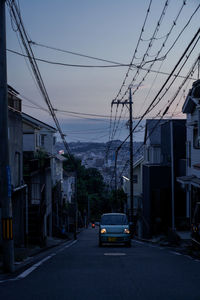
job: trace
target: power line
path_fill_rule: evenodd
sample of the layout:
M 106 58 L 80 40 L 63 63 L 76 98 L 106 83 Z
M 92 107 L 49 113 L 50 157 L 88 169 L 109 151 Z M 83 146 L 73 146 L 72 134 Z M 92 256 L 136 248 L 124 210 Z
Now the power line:
M 29 55 L 25 55 L 19 52 L 9 49 L 7 49 L 8 52 L 24 57 L 30 58 L 35 60 L 36 61 L 37 61 L 49 64 L 63 66 L 70 67 L 87 68 L 110 68 L 125 67 L 130 66 L 130 64 L 122 64 L 116 63 L 112 65 L 89 65 L 75 64 L 71 64 L 59 62 L 52 61 L 44 59 L 32 57 Z M 136 68 L 138 67 L 135 65 L 131 65 L 132 66 Z M 152 60 L 148 61 L 151 62 L 151 61 Z
M 116 100 L 121 93 L 122 89 L 125 84 L 126 81 L 128 77 L 129 71 L 130 73 L 131 65 L 132 65 L 137 53 L 139 45 L 141 41 L 142 36 L 144 31 L 144 27 L 145 28 L 149 13 L 150 13 L 151 6 L 152 4 L 152 0 L 150 0 L 149 3 L 147 11 L 145 17 L 142 27 L 137 43 L 136 47 L 134 51 L 134 53 L 131 60 L 129 67 L 126 73 L 120 88 L 114 100 Z
M 146 73 L 141 80 L 137 86 L 135 90 L 134 90 L 132 95 L 134 95 L 136 93 L 143 83 L 148 75 L 151 69 L 155 63 L 157 61 L 160 54 L 164 48 L 166 43 L 169 38 L 169 37 L 173 30 L 176 25 L 177 21 L 180 16 L 183 9 L 186 4 L 186 1 L 183 1 L 183 2 L 174 21 L 173 21 L 171 26 L 170 29 L 166 35 L 165 39 L 162 43 L 161 46 L 156 55 L 154 55 L 155 59 L 151 64 L 148 69 Z M 161 21 L 164 16 L 163 13 L 163 11 L 165 15 L 166 6 L 165 6 L 162 13 L 160 18 L 158 22 L 160 24 Z M 136 80 L 136 76 L 139 74 L 137 73 L 136 73 L 132 80 L 130 84 L 134 84 L 132 83 Z M 149 58 L 150 55 L 148 53 L 148 48 L 143 58 L 144 59 L 146 54 Z M 167 0 L 165 4 L 166 5 L 168 5 Z M 152 46 L 151 42 L 148 44 Z M 165 60 L 166 58 L 168 56 L 165 56 Z M 126 91 L 125 93 L 124 95 L 126 95 Z M 124 96 L 121 98 L 123 99 Z M 155 34 L 152 35 L 155 36 Z M 154 33 L 156 32 L 155 30 Z
M 87 55 L 75 52 L 74 52 L 67 50 L 62 49 L 51 46 L 49 46 L 39 43 L 32 41 L 29 42 L 33 45 L 34 45 L 42 47 L 49 49 L 54 50 L 61 52 L 70 54 L 82 57 L 87 58 L 94 60 L 105 62 L 107 62 L 113 64 L 119 65 L 123 65 L 124 64 L 114 61 L 105 59 Z
M 7 0 L 7 3 L 10 8 L 10 11 L 12 19 L 15 23 L 17 27 L 17 31 L 19 34 L 28 57 L 31 65 L 31 67 L 36 78 L 37 83 L 39 87 L 50 112 L 55 123 L 62 140 L 67 152 L 69 157 L 75 166 L 76 168 L 76 166 L 72 157 L 70 151 L 69 147 L 62 132 L 59 122 L 54 112 L 54 110 L 50 100 L 45 86 L 35 59 L 34 56 L 33 52 L 30 46 L 26 31 L 23 24 L 19 10 L 15 2 L 15 1 Z
M 192 19 L 199 9 L 200 8 L 200 4 L 199 4 L 191 16 L 186 24 L 181 31 L 172 45 L 169 49 L 165 54 L 164 56 L 167 56 L 168 54 L 174 46 L 182 34 L 188 26 L 190 23 Z
M 136 54 L 138 50 L 139 45 L 141 40 L 148 17 L 152 3 L 152 0 L 150 0 L 149 3 L 144 20 L 140 34 L 137 42 L 136 47 L 134 51 L 134 53 L 131 60 L 129 67 L 126 73 L 120 88 L 114 100 L 115 101 L 117 99 L 121 92 L 123 87 L 124 86 L 129 73 L 131 69 L 130 66 L 133 62 L 136 56 Z M 112 118 L 112 104 L 111 107 L 111 113 L 110 122 L 109 137 L 109 141 L 111 140 L 111 136 Z M 109 150 L 109 145 L 106 151 L 106 157 L 107 157 Z M 116 116 L 118 107 L 117 105 L 115 117 L 115 122 L 116 120 Z M 114 130 L 115 123 L 114 121 L 113 130 Z M 122 109 L 123 111 L 123 108 Z
M 167 9 L 169 1 L 167 0 L 166 1 L 156 26 L 154 30 L 153 34 L 147 47 L 147 49 L 142 58 L 140 65 L 142 67 L 146 64 L 145 60 L 148 55 L 149 50 L 151 49 L 155 40 L 156 34 L 157 34 L 159 30 Z M 136 79 L 139 74 L 140 70 L 140 68 L 139 67 L 133 78 L 130 85 L 134 84 L 133 83 Z M 128 88 L 127 86 L 126 90 L 120 100 L 121 101 L 122 101 L 128 92 Z M 158 55 L 152 62 L 153 64 L 157 61 L 158 57 Z
M 131 82 L 131 84 L 135 81 L 137 76 L 138 76 L 140 69 L 140 67 L 142 67 L 147 63 L 145 60 L 146 56 L 148 56 L 148 52 L 151 47 L 152 47 L 154 39 L 159 30 L 160 26 L 165 15 L 168 4 L 169 1 L 167 0 L 165 3 L 159 19 L 157 23 L 156 27 L 151 38 L 146 51 L 144 55 L 138 69 L 133 78 Z M 114 101 L 116 101 L 117 98 L 121 92 L 122 88 L 123 87 L 128 76 L 129 70 L 130 72 L 130 67 L 129 67 L 122 85 Z M 158 57 L 161 51 L 162 47 L 161 48 L 158 52 L 156 58 L 152 61 L 151 68 L 158 59 Z M 128 88 L 127 88 L 123 95 L 119 101 L 119 102 L 123 100 L 128 91 Z M 133 59 L 132 59 L 131 63 L 132 63 L 137 51 L 137 50 L 134 53 Z M 143 30 L 142 31 L 140 36 L 140 40 L 137 42 L 139 43 L 141 39 L 141 37 Z M 139 86 L 141 86 L 141 84 L 144 80 L 143 78 L 142 82 L 139 83 Z M 170 31 L 168 36 L 169 36 L 171 32 Z M 150 71 L 147 71 L 147 75 L 149 72 Z M 147 15 L 148 15 L 147 13 L 146 17 L 147 19 Z M 151 6 L 151 1 L 150 4 Z M 137 48 L 137 46 L 135 47 Z
M 68 64 L 59 62 L 55 62 L 43 59 L 35 58 L 33 58 L 37 61 L 39 61 L 45 63 L 62 66 L 67 67 L 75 67 L 88 68 L 93 67 L 91 68 L 96 68 L 100 67 L 101 68 L 105 68 L 109 67 L 110 68 L 118 66 L 118 67 L 129 66 L 129 64 L 124 64 L 116 63 L 116 66 L 110 65 L 112 66 L 94 65 L 80 65 Z M 5 49 L 9 52 L 20 56 L 25 58 L 29 58 L 28 55 L 26 55 L 17 51 L 9 49 Z M 148 71 L 148 69 L 143 67 L 142 66 L 133 64 L 132 66 L 131 64 L 131 71 L 133 67 L 134 68 L 139 69 L 146 71 Z M 168 76 L 170 74 L 168 73 L 163 71 L 151 70 L 150 71 L 150 72 Z M 153 61 L 151 60 L 149 61 L 145 62 L 148 63 L 149 63 Z M 161 58 L 158 60 L 163 60 L 164 58 L 165 57 Z M 184 76 L 179 76 L 180 78 L 184 78 Z M 195 79 L 191 78 L 194 80 L 197 80 Z M 175 74 L 174 76 L 176 76 Z
M 200 27 L 186 48 L 184 52 L 180 58 L 171 72 L 167 79 L 162 86 L 150 104 L 146 110 L 140 118 L 139 120 L 133 129 L 133 133 L 138 126 L 148 112 L 151 107 L 155 102 L 160 94 L 163 90 L 166 85 L 172 76 L 172 75 L 179 65 L 183 59 L 193 43 L 198 36 L 200 32 Z M 125 142 L 126 142 L 130 135 L 130 133 L 126 138 L 121 144 L 118 148 L 119 150 Z M 195 44 L 196 47 L 196 45 L 199 40 L 199 38 L 198 38 Z M 187 55 L 186 60 L 188 60 L 189 56 L 190 55 Z M 170 90 L 169 89 L 168 87 L 164 94 L 165 96 L 166 91 Z M 157 103 L 163 98 L 163 94 L 162 96 Z M 170 86 L 171 88 L 171 83 Z M 194 47 L 193 48 L 194 50 Z

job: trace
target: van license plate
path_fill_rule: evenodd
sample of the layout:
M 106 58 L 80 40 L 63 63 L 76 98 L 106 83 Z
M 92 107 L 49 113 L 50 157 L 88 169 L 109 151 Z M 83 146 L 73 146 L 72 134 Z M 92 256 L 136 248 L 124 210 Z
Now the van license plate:
M 108 242 L 113 242 L 117 241 L 117 238 L 115 237 L 109 237 L 108 240 Z

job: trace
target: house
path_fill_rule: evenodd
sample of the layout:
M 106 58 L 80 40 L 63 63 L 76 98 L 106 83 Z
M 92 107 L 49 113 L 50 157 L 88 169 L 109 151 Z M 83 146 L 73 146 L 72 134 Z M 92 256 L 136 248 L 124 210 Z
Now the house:
M 9 157 L 11 173 L 12 197 L 13 223 L 13 233 L 14 241 L 15 245 L 19 246 L 24 245 L 25 241 L 25 237 L 27 229 L 26 224 L 26 215 L 27 201 L 26 203 L 27 187 L 23 180 L 23 142 L 22 121 L 21 106 L 22 108 L 21 100 L 17 91 L 10 86 L 8 86 L 8 119 L 9 141 Z
M 141 231 L 140 217 L 142 216 L 142 201 L 143 193 L 142 188 L 143 190 L 142 181 L 142 174 L 144 158 L 142 156 L 134 163 L 133 168 L 133 197 L 134 195 L 133 209 L 135 220 L 136 225 L 137 227 L 136 232 L 140 238 L 142 234 Z M 131 207 L 130 198 L 130 185 L 129 172 L 127 172 L 128 176 L 122 176 L 122 187 L 124 191 L 127 195 L 127 204 L 125 210 L 125 211 L 129 216 Z
M 53 235 L 59 235 L 63 226 L 65 225 L 65 204 L 64 187 L 63 162 L 67 160 L 66 159 L 63 155 L 55 154 L 52 159 L 52 182 L 53 186 L 52 203 L 52 213 L 53 231 Z
M 43 122 L 24 113 L 22 113 L 23 127 L 23 140 L 24 162 L 24 180 L 28 187 L 28 231 L 29 243 L 40 243 L 41 245 L 45 243 L 47 236 L 52 236 L 52 178 L 53 162 L 55 139 L 55 134 L 57 130 L 53 127 Z
M 181 185 L 185 192 L 187 197 L 186 208 L 186 213 L 189 223 L 193 222 L 195 210 L 199 201 L 200 197 L 200 80 L 196 80 L 193 84 L 187 96 L 184 104 L 182 110 L 187 116 L 187 121 L 186 125 L 187 129 L 186 156 L 186 176 L 181 176 L 176 179 Z
M 64 211 L 64 215 L 63 224 L 68 232 L 73 230 L 74 222 L 74 214 L 75 204 L 76 198 L 75 200 L 76 194 L 76 176 L 74 172 L 68 172 L 64 171 L 63 176 L 63 199 Z
M 133 168 L 133 185 L 134 205 L 134 215 L 137 215 L 139 209 L 140 211 L 142 204 L 142 166 L 144 159 L 145 158 L 141 157 L 134 163 Z M 131 206 L 130 201 L 130 181 L 129 170 L 126 174 L 126 176 L 122 176 L 122 187 L 124 191 L 127 195 L 127 207 L 127 209 L 126 207 L 127 214 L 130 209 Z
M 146 120 L 144 147 L 143 180 L 143 232 L 145 236 L 149 236 L 161 233 L 167 233 L 168 229 L 174 226 L 179 227 L 183 226 L 186 218 L 185 207 L 185 195 L 175 180 L 176 177 L 181 174 L 185 174 L 184 164 L 185 152 L 185 141 L 186 135 L 185 120 L 179 120 L 172 119 L 168 120 Z

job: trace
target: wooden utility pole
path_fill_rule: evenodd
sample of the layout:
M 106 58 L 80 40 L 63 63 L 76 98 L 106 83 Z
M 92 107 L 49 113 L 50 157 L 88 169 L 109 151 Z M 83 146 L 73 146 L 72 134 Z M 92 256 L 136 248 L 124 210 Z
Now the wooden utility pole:
M 3 266 L 5 272 L 14 272 L 14 256 L 13 235 L 12 212 L 11 189 L 11 181 L 9 161 L 9 147 L 8 124 L 8 120 L 7 79 L 6 47 L 6 36 L 5 13 L 5 0 L 0 0 L 0 141 L 1 139 L 0 148 L 0 191 L 2 211 L 2 226 L 3 248 Z
M 130 177 L 130 201 L 131 207 L 130 216 L 131 227 L 131 232 L 133 235 L 134 213 L 134 202 L 133 187 L 134 183 L 133 182 L 133 135 L 132 124 L 133 126 L 132 117 L 132 95 L 131 86 L 129 89 L 129 110 L 130 114 L 129 123 L 130 141 Z
M 116 101 L 112 101 L 112 104 L 116 104 L 118 105 L 120 104 L 125 105 L 129 105 L 129 128 L 130 144 L 129 151 L 130 157 L 129 162 L 130 160 L 130 209 L 129 214 L 131 226 L 131 232 L 133 236 L 134 222 L 134 205 L 133 186 L 133 129 L 132 110 L 132 103 L 133 105 L 132 98 L 132 94 L 131 87 L 129 87 L 129 99 L 124 101 L 123 102 L 118 100 Z M 116 151 L 115 158 L 115 183 L 116 195 L 117 193 L 117 159 L 118 153 L 121 147 L 122 146 L 119 146 Z

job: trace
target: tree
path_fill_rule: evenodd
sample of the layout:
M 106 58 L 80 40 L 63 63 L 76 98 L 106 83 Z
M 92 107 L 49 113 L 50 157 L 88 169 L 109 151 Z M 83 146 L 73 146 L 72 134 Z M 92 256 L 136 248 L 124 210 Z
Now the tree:
M 65 155 L 64 155 L 67 159 L 63 164 L 64 170 L 72 172 L 76 170 L 77 176 L 77 196 L 78 208 L 80 212 L 82 217 L 83 217 L 86 211 L 90 214 L 90 219 L 96 220 L 100 219 L 101 214 L 109 212 L 124 212 L 124 206 L 127 200 L 127 196 L 121 188 L 117 192 L 117 198 L 114 191 L 109 192 L 101 174 L 96 168 L 86 168 L 81 165 L 81 160 L 74 157 L 70 159 Z M 90 207 L 90 212 L 88 212 L 88 207 Z

